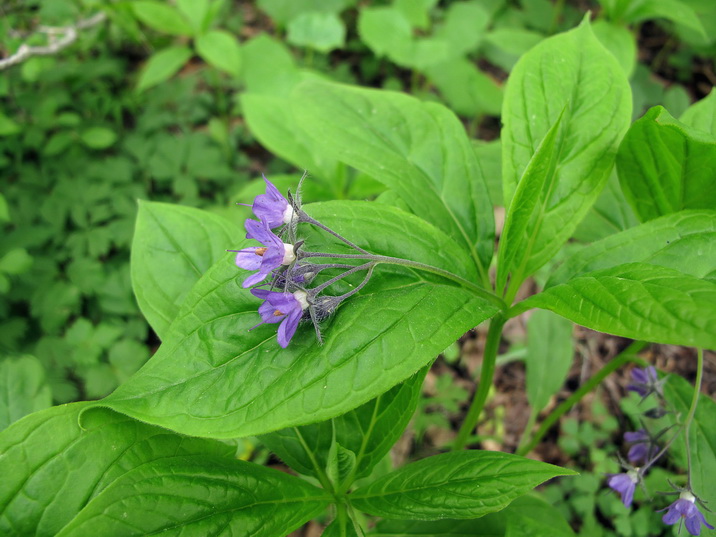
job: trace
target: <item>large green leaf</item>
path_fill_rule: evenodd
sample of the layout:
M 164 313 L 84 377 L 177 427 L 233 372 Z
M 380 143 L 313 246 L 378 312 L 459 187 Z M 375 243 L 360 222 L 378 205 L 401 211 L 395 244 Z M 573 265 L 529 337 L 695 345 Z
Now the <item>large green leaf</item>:
M 135 0 L 129 4 L 134 12 L 135 16 L 143 23 L 156 30 L 174 35 L 183 35 L 187 36 L 192 34 L 192 27 L 184 16 L 176 9 L 172 6 L 162 2 L 147 0 Z
M 421 368 L 467 330 L 495 314 L 499 307 L 441 276 L 402 267 L 379 264 L 371 281 L 360 293 L 346 301 L 324 325 L 325 345 L 318 345 L 310 323 L 301 326 L 286 350 L 277 345 L 275 325 L 266 325 L 248 331 L 261 320 L 256 310 L 260 302 L 240 286 L 247 274 L 236 267 L 230 254 L 213 266 L 192 289 L 161 348 L 141 370 L 100 403 L 134 417 L 191 435 L 225 438 L 266 433 L 287 427 L 312 423 L 340 415 L 380 395 Z M 457 243 L 421 219 L 385 205 L 362 202 L 331 202 L 307 206 L 308 213 L 369 251 L 427 263 L 473 280 L 477 277 L 474 265 Z M 336 248 L 336 241 L 326 233 L 300 227 L 298 236 L 306 238 L 306 250 Z
M 570 236 L 597 198 L 608 178 L 619 141 L 628 126 L 631 113 L 631 96 L 628 81 L 614 57 L 606 51 L 592 33 L 586 18 L 577 29 L 545 40 L 522 57 L 511 74 L 506 87 L 502 118 L 504 125 L 502 133 L 504 202 L 508 210 L 505 233 L 500 245 L 498 288 L 502 290 L 510 272 L 513 294 L 522 281 L 550 259 Z
M 41 362 L 37 358 L 30 356 L 25 356 L 15 359 L 8 358 L 0 362 L 0 432 L 14 422 L 28 414 L 52 406 L 52 396 L 51 391 L 45 380 L 45 372 Z
M 78 426 L 78 415 L 90 403 L 74 403 L 44 410 L 28 416 L 11 426 L 0 434 L 0 473 L 3 483 L 0 489 L 0 533 L 7 536 L 18 535 L 54 536 L 84 508 L 87 503 L 122 475 L 148 462 L 184 454 L 199 454 L 203 457 L 214 455 L 231 457 L 234 451 L 228 446 L 217 442 L 180 436 L 165 430 L 140 423 L 127 417 L 107 410 L 97 411 L 84 424 L 84 430 Z M 127 523 L 133 523 L 133 514 L 125 518 Z M 104 535 L 117 535 L 111 531 Z
M 699 278 L 716 279 L 716 211 L 700 210 L 688 210 L 664 216 L 608 237 L 585 247 L 571 257 L 551 275 L 545 287 L 548 288 L 568 281 L 587 272 L 609 268 L 629 262 L 639 262 L 668 267 Z
M 134 293 L 140 308 L 153 329 L 162 340 L 166 337 L 170 325 L 194 283 L 219 259 L 224 257 L 226 250 L 232 248 L 243 239 L 244 233 L 238 226 L 219 216 L 198 209 L 161 203 L 140 201 L 131 253 L 131 274 Z
M 320 479 L 325 479 L 335 449 L 349 450 L 356 457 L 351 472 L 345 479 L 344 487 L 349 486 L 354 480 L 369 474 L 372 469 L 391 448 L 403 432 L 416 408 L 421 391 L 421 387 L 429 366 L 426 366 L 410 378 L 374 399 L 332 420 L 303 426 L 284 429 L 262 436 L 260 440 L 295 470 Z
M 554 209 L 554 215 L 561 225 L 572 225 L 571 220 L 583 215 L 601 189 L 611 168 L 618 143 L 629 124 L 631 113 L 631 93 L 627 79 L 614 57 L 608 53 L 594 36 L 586 18 L 578 28 L 545 40 L 533 48 L 521 58 L 508 79 L 503 106 L 503 187 L 507 206 L 532 156 L 546 134 L 566 108 L 566 139 L 561 157 L 557 183 L 558 188 L 552 195 L 548 209 Z
M 680 120 L 683 123 L 701 131 L 716 136 L 716 91 L 712 90 L 708 96 L 693 104 L 681 115 Z
M 624 337 L 661 343 L 703 347 L 716 350 L 716 334 L 712 329 L 716 322 L 716 284 L 668 268 L 640 263 L 631 263 L 603 270 L 585 273 L 564 283 L 552 287 L 517 304 L 510 312 L 511 316 L 535 307 L 550 310 L 588 328 Z
M 370 514 L 390 518 L 424 520 L 476 518 L 502 509 L 512 501 L 548 479 L 561 475 L 574 475 L 572 471 L 514 455 L 497 452 L 479 451 L 463 451 L 437 455 L 407 465 L 357 490 L 348 497 L 353 507 Z
M 574 535 L 567 522 L 556 508 L 550 505 L 543 500 L 532 495 L 526 495 L 517 499 L 504 509 L 477 519 L 463 520 L 418 521 L 410 520 L 381 520 L 369 534 L 372 537 L 502 537 L 506 535 L 531 537 L 536 536 L 565 537 Z
M 617 167 L 620 181 L 626 196 L 640 219 L 645 221 L 684 209 L 713 209 L 716 205 L 716 138 L 698 129 L 692 128 L 675 120 L 661 105 L 652 108 L 630 128 L 621 145 L 617 157 Z
M 58 537 L 101 535 L 136 537 L 160 533 L 164 535 L 230 535 L 248 537 L 282 537 L 322 512 L 332 499 L 327 493 L 293 476 L 248 462 L 224 459 L 203 454 L 167 457 L 149 462 L 127 473 L 115 481 L 96 497 L 59 533 Z
M 310 136 L 315 150 L 348 164 L 372 176 L 397 192 L 413 212 L 445 232 L 471 253 L 480 270 L 483 282 L 493 253 L 494 229 L 492 207 L 484 178 L 463 126 L 448 109 L 435 103 L 423 103 L 412 97 L 403 94 L 317 82 L 303 82 L 294 91 L 292 102 L 295 117 Z

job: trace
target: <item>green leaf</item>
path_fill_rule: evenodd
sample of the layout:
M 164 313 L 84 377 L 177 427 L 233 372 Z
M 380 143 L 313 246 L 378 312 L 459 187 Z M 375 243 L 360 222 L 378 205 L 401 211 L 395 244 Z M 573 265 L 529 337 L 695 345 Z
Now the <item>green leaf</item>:
M 33 264 L 33 259 L 24 248 L 16 248 L 6 253 L 0 260 L 0 272 L 17 275 L 27 272 Z
M 24 356 L 17 359 L 8 358 L 0 362 L 0 432 L 14 422 L 28 414 L 51 406 L 52 402 L 51 390 L 45 381 L 45 372 L 41 363 L 37 358 L 30 356 Z
M 369 284 L 358 294 L 345 302 L 323 327 L 325 345 L 318 346 L 311 324 L 300 326 L 289 347 L 283 350 L 276 342 L 276 325 L 263 325 L 249 332 L 260 320 L 257 310 L 259 301 L 240 285 L 247 275 L 235 267 L 232 253 L 219 261 L 200 279 L 184 302 L 161 348 L 137 374 L 100 403 L 142 420 L 192 435 L 225 438 L 260 434 L 335 417 L 375 398 L 418 370 L 463 333 L 496 313 L 499 308 L 444 278 L 402 267 L 379 265 Z M 397 209 L 366 202 L 335 202 L 309 205 L 305 210 L 313 217 L 372 252 L 429 263 L 470 279 L 476 274 L 468 258 L 451 239 L 422 220 Z M 345 250 L 325 233 L 301 228 L 307 251 Z M 236 249 L 250 243 L 236 244 Z
M 287 474 L 251 463 L 198 454 L 168 457 L 150 462 L 127 473 L 115 481 L 93 500 L 59 533 L 58 537 L 97 535 L 140 536 L 166 532 L 176 534 L 215 535 L 228 532 L 234 535 L 249 537 L 283 537 L 323 511 L 331 499 L 324 491 Z
M 604 20 L 598 20 L 592 24 L 592 29 L 596 37 L 609 52 L 613 54 L 622 68 L 627 78 L 629 78 L 633 72 L 636 64 L 637 54 L 636 39 L 632 32 L 624 26 L 613 24 Z
M 358 33 L 362 42 L 366 44 L 377 56 L 386 56 L 393 61 L 401 65 L 409 63 L 413 50 L 412 30 L 409 22 L 401 12 L 396 9 L 388 7 L 367 7 L 359 10 L 358 27 Z
M 478 519 L 468 520 L 443 520 L 433 521 L 395 520 L 383 519 L 378 522 L 373 530 L 367 534 L 372 537 L 503 537 L 506 529 L 506 523 L 503 511 L 487 515 Z
M 0 193 L 0 221 L 9 222 L 11 221 L 11 217 L 7 201 L 5 197 Z
M 716 349 L 716 334 L 710 329 L 716 322 L 716 283 L 705 281 L 672 269 L 641 263 L 631 263 L 603 270 L 585 273 L 564 283 L 552 287 L 517 304 L 510 312 L 510 317 L 534 307 L 550 310 L 588 328 L 628 338 L 670 344 L 693 346 Z
M 574 352 L 574 345 L 572 337 L 573 324 L 569 321 L 546 311 L 539 310 L 532 313 L 527 322 L 528 338 L 526 365 L 526 389 L 528 400 L 535 415 L 548 405 L 549 400 L 562 386 L 573 360 Z
M 356 453 L 355 471 L 346 484 L 350 484 L 356 479 L 368 476 L 379 461 L 387 454 L 403 433 L 414 413 L 420 397 L 422 384 L 431 364 L 429 364 L 407 380 L 367 403 L 335 419 L 334 424 L 337 442 L 342 446 Z
M 10 136 L 18 133 L 21 131 L 21 127 L 13 120 L 1 112 L 0 113 L 0 136 Z
M 503 509 L 513 500 L 545 481 L 559 475 L 574 475 L 572 471 L 536 461 L 504 453 L 483 451 L 463 451 L 437 455 L 407 465 L 353 492 L 349 497 L 352 506 L 369 514 L 389 518 L 423 520 L 476 518 Z
M 196 40 L 195 45 L 198 53 L 207 63 L 236 77 L 240 76 L 242 60 L 240 45 L 234 36 L 225 31 L 217 30 L 213 30 L 199 36 Z
M 200 34 L 204 29 L 204 22 L 209 12 L 210 0 L 177 0 L 177 6 L 180 12 L 192 27 L 194 34 Z
M 82 131 L 80 138 L 83 143 L 88 147 L 92 149 L 105 149 L 113 145 L 117 139 L 116 133 L 111 129 L 104 127 L 92 127 Z
M 137 86 L 138 91 L 142 91 L 163 82 L 176 74 L 192 55 L 192 51 L 187 47 L 183 46 L 175 46 L 166 48 L 154 54 L 145 65 L 140 76 Z
M 303 13 L 311 12 L 338 13 L 351 5 L 355 4 L 355 0 L 258 0 L 258 7 L 267 13 L 279 24 L 284 26 Z
M 484 178 L 463 126 L 449 110 L 435 103 L 424 103 L 404 94 L 315 82 L 304 82 L 294 92 L 292 106 L 296 117 L 304 130 L 309 134 L 316 149 L 371 176 L 397 192 L 413 212 L 445 232 L 470 252 L 484 280 L 494 249 L 494 225 L 492 207 Z
M 411 26 L 421 29 L 426 30 L 430 27 L 430 11 L 437 5 L 438 0 L 395 0 L 393 4 L 395 9 L 399 11 Z
M 646 263 L 671 268 L 698 278 L 716 279 L 716 211 L 698 210 L 689 210 L 663 216 L 627 230 L 613 235 L 585 247 L 571 257 L 553 273 L 546 284 L 546 288 L 553 287 L 585 273 L 614 267 L 629 262 Z
M 657 18 L 663 18 L 682 25 L 706 37 L 706 32 L 698 17 L 692 8 L 684 2 L 677 0 L 641 0 L 637 2 L 631 2 L 624 15 L 624 20 L 629 23 L 635 24 L 645 20 Z
M 661 105 L 652 108 L 630 128 L 621 145 L 617 157 L 617 168 L 622 188 L 628 200 L 641 220 L 645 221 L 684 209 L 713 209 L 716 205 L 716 177 L 714 173 L 716 158 L 716 138 L 676 121 Z
M 629 84 L 616 61 L 595 38 L 586 19 L 577 29 L 547 39 L 526 53 L 515 67 L 508 81 L 503 106 L 503 182 L 504 200 L 508 210 L 507 220 L 513 240 L 501 240 L 498 280 L 498 288 L 503 287 L 509 271 L 515 271 L 510 284 L 514 291 L 522 280 L 549 260 L 569 237 L 595 201 L 608 179 L 617 145 L 629 122 L 631 102 Z M 554 140 L 548 138 L 550 129 L 560 129 L 552 134 Z M 541 144 L 544 155 L 537 155 Z M 527 246 L 524 251 L 518 245 Z
M 716 430 L 713 426 L 713 418 L 716 414 L 716 404 L 711 398 L 704 394 L 700 394 L 694 418 L 689 431 L 689 445 L 691 457 L 691 484 L 695 493 L 702 499 L 710 504 L 716 501 L 716 482 L 713 478 L 716 467 Z M 665 398 L 673 405 L 677 415 L 687 416 L 693 397 L 694 387 L 687 381 L 675 373 L 669 376 L 664 388 Z M 681 468 L 687 468 L 687 460 L 683 433 L 681 433 L 668 453 L 673 454 Z
M 503 187 L 507 206 L 531 158 L 544 137 L 568 105 L 566 124 L 566 141 L 563 149 L 556 184 L 560 187 L 554 193 L 550 206 L 565 207 L 557 212 L 560 227 L 575 225 L 597 196 L 607 179 L 619 141 L 628 126 L 631 114 L 631 94 L 628 82 L 617 62 L 593 35 L 587 17 L 578 28 L 542 41 L 521 58 L 508 79 L 503 107 Z
M 503 512 L 507 523 L 505 537 L 573 537 L 574 533 L 569 524 L 558 510 L 541 498 L 530 496 L 523 496 L 514 502 Z
M 74 403 L 47 409 L 30 415 L 12 425 L 0 434 L 0 473 L 3 477 L 3 486 L 0 490 L 0 532 L 4 535 L 55 535 L 110 484 L 128 472 L 148 462 L 186 454 L 198 454 L 202 457 L 220 456 L 231 457 L 234 451 L 228 446 L 217 442 L 183 437 L 159 428 L 149 426 L 106 410 L 96 411 L 90 419 L 84 419 L 84 430 L 78 426 L 78 415 L 90 403 Z M 119 535 L 113 531 L 92 534 Z M 132 523 L 133 515 L 126 518 L 127 523 Z
M 543 140 L 532 157 L 519 183 L 506 215 L 506 219 L 499 246 L 496 288 L 500 293 L 504 291 L 509 280 L 511 293 L 507 293 L 509 303 L 525 279 L 552 258 L 569 235 L 565 237 L 564 226 L 561 231 L 549 230 L 546 237 L 552 242 L 538 241 L 548 215 L 548 204 L 557 186 L 557 170 L 565 140 L 566 123 L 563 119 L 570 113 L 565 109 Z M 567 225 L 567 234 L 571 231 Z
M 347 520 L 344 525 L 337 519 L 327 526 L 321 535 L 321 537 L 362 537 L 363 533 L 359 534 L 356 529 L 352 520 Z
M 473 63 L 463 58 L 458 58 L 431 65 L 425 71 L 438 88 L 454 111 L 459 114 L 467 116 L 479 116 L 485 114 L 499 116 L 502 104 L 502 90 L 493 79 L 475 67 Z
M 135 0 L 129 4 L 134 12 L 135 16 L 142 22 L 148 26 L 156 30 L 173 35 L 187 36 L 192 34 L 192 28 L 182 14 L 169 4 L 163 2 L 144 0 Z
M 355 454 L 354 469 L 348 480 L 338 484 L 346 488 L 355 480 L 369 475 L 373 468 L 390 449 L 402 434 L 417 406 L 422 384 L 429 367 L 428 365 L 404 382 L 365 404 L 332 420 L 281 430 L 261 437 L 261 441 L 296 471 L 322 480 L 326 475 L 331 450 L 337 444 Z
M 621 189 L 616 171 L 614 168 L 607 183 L 594 204 L 572 235 L 575 240 L 585 242 L 593 242 L 633 227 L 639 223 L 630 205 L 627 201 Z
M 334 49 L 343 47 L 345 43 L 346 29 L 342 20 L 334 13 L 306 12 L 289 21 L 286 38 L 288 42 L 294 45 L 312 48 L 321 52 L 327 53 Z
M 216 261 L 225 257 L 226 250 L 233 247 L 244 235 L 241 229 L 222 217 L 197 209 L 161 203 L 140 201 L 132 247 L 131 266 L 132 286 L 140 309 L 160 339 L 165 339 L 170 325 L 191 288 Z
M 469 1 L 450 4 L 446 12 L 444 22 L 435 33 L 436 37 L 446 41 L 451 55 L 455 57 L 459 57 L 475 50 L 479 44 L 490 21 L 490 14 L 480 1 Z
M 681 122 L 703 132 L 716 136 L 716 91 L 712 90 L 708 96 L 690 106 L 680 117 Z

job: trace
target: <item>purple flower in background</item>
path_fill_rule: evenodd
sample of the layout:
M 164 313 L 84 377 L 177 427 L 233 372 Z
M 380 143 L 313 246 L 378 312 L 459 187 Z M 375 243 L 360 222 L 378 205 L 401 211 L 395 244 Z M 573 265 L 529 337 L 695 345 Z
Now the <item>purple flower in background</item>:
M 637 431 L 624 433 L 624 441 L 634 444 L 630 447 L 627 458 L 632 465 L 643 465 L 658 452 L 658 447 L 653 442 L 646 430 L 642 428 Z
M 664 382 L 659 380 L 656 369 L 652 366 L 643 369 L 639 368 L 634 368 L 631 373 L 633 382 L 627 386 L 627 390 L 638 393 L 642 398 L 646 398 L 649 394 L 656 393 L 659 397 L 663 396 L 662 383 Z
M 253 212 L 262 222 L 266 222 L 271 230 L 272 229 L 291 222 L 294 214 L 293 207 L 272 183 L 262 174 L 263 178 L 266 183 L 266 193 L 257 196 L 254 201 L 252 207 Z
M 607 482 L 608 486 L 620 494 L 623 504 L 627 507 L 631 506 L 636 485 L 639 481 L 639 476 L 637 470 L 629 470 L 628 472 L 619 474 L 611 474 Z
M 696 500 L 695 496 L 689 491 L 685 490 L 680 493 L 679 498 L 666 508 L 668 510 L 662 519 L 665 524 L 672 525 L 683 519 L 687 529 L 691 535 L 700 535 L 701 527 L 702 524 L 711 530 L 715 528 L 707 523 L 703 515 L 695 504 Z
M 271 232 L 266 222 L 259 222 L 248 219 L 245 224 L 247 231 L 247 238 L 252 238 L 260 241 L 265 247 L 250 247 L 238 251 L 236 257 L 236 265 L 247 270 L 258 270 L 258 273 L 248 277 L 241 285 L 246 288 L 263 281 L 271 271 L 282 265 L 290 265 L 295 259 L 295 254 L 292 245 L 284 243 L 275 235 Z
M 281 323 L 278 330 L 277 338 L 279 343 L 283 348 L 287 347 L 296 330 L 304 311 L 308 306 L 307 297 L 307 293 L 303 291 L 296 291 L 293 293 L 286 293 L 271 291 L 260 289 L 252 289 L 251 293 L 255 296 L 265 301 L 259 308 L 258 311 L 263 321 L 254 327 L 267 323 Z

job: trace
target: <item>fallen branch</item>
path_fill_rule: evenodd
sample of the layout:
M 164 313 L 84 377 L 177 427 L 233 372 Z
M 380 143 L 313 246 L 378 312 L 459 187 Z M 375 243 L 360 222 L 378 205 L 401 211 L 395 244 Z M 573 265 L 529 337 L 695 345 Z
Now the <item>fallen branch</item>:
M 86 29 L 98 25 L 106 19 L 106 14 L 100 11 L 91 17 L 79 21 L 72 25 L 63 27 L 43 26 L 38 26 L 34 33 L 47 34 L 49 43 L 44 46 L 31 46 L 24 43 L 18 48 L 16 52 L 6 58 L 0 59 L 0 71 L 22 62 L 33 56 L 52 55 L 57 53 L 71 44 L 78 38 L 78 30 Z

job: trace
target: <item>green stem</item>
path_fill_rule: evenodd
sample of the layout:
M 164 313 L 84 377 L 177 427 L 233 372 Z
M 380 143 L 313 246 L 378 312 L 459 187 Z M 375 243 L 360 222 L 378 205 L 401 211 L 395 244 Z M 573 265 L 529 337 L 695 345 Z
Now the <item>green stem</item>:
M 685 434 L 685 446 L 687 458 L 687 480 L 688 488 L 691 489 L 691 455 L 689 441 L 690 426 L 693 420 L 698 403 L 701 387 L 703 375 L 703 350 L 699 348 L 697 351 L 697 373 L 692 401 L 689 410 L 684 426 Z
M 314 252 L 304 252 L 301 257 L 320 257 L 346 259 L 361 259 L 373 261 L 380 263 L 390 264 L 404 266 L 436 274 L 451 280 L 470 290 L 475 294 L 496 306 L 500 311 L 504 311 L 508 308 L 503 300 L 489 291 L 449 271 L 423 263 L 389 256 L 370 254 L 337 254 Z
M 336 504 L 336 521 L 339 526 L 339 535 L 344 536 L 348 535 L 347 529 L 347 525 L 349 521 L 346 504 L 342 501 L 338 501 Z
M 495 364 L 498 350 L 501 339 L 502 329 L 507 319 L 501 313 L 492 318 L 488 332 L 486 344 L 483 355 L 483 360 L 478 388 L 453 446 L 454 451 L 460 450 L 464 448 L 470 435 L 475 428 L 477 424 L 491 386 L 495 369 Z
M 594 389 L 611 373 L 629 361 L 640 361 L 636 354 L 642 350 L 648 344 L 645 342 L 635 341 L 603 367 L 576 391 L 549 414 L 530 441 L 519 448 L 516 453 L 519 455 L 524 455 L 528 453 L 537 446 L 547 432 L 572 406 L 578 402 L 588 393 Z

